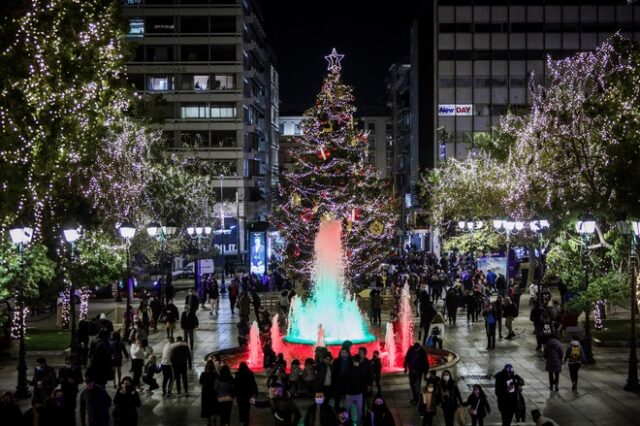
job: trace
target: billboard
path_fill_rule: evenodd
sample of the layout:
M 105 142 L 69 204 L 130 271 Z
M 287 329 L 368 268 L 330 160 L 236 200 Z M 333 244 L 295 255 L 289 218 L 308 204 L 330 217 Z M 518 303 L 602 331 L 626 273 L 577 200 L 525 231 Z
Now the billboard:
M 250 272 L 260 275 L 264 275 L 266 272 L 267 257 L 266 234 L 265 232 L 249 232 L 249 246 Z
M 479 257 L 477 260 L 477 268 L 482 271 L 486 274 L 489 270 L 493 270 L 493 272 L 497 275 L 501 274 L 505 277 L 507 277 L 507 258 L 504 256 L 496 256 L 494 257 Z
M 469 104 L 439 104 L 438 107 L 438 116 L 473 116 L 473 105 Z

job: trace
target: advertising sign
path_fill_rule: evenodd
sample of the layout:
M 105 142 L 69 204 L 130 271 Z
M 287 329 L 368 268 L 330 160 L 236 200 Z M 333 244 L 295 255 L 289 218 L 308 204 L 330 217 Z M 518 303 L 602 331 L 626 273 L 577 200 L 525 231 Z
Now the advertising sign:
M 438 107 L 438 116 L 473 116 L 473 105 L 469 104 L 440 104 Z
M 250 232 L 249 235 L 250 259 L 250 272 L 255 274 L 262 275 L 266 273 L 266 267 L 267 259 L 266 255 L 267 251 L 266 243 L 265 232 Z

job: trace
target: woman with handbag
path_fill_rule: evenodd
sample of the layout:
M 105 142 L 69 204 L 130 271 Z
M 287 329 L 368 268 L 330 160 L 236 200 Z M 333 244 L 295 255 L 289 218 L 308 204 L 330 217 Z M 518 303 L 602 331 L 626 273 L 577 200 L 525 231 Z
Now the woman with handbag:
M 483 420 L 491 410 L 486 395 L 482 389 L 481 386 L 476 384 L 477 385 L 473 385 L 473 389 L 467 400 L 463 405 L 465 406 L 469 406 L 469 412 L 472 422 L 472 426 L 483 426 Z

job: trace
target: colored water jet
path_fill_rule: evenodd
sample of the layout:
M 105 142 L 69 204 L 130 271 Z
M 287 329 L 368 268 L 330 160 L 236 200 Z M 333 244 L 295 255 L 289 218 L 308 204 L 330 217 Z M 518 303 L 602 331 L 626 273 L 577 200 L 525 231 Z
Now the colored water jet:
M 411 304 L 411 298 L 409 285 L 405 284 L 401 292 L 399 314 L 398 312 L 401 355 L 404 356 L 412 345 L 413 343 L 414 319 Z
M 289 312 L 287 336 L 283 340 L 292 343 L 299 343 L 315 345 L 318 339 L 318 327 L 322 325 L 325 343 L 329 345 L 338 345 L 347 340 L 357 343 L 373 342 L 375 338 L 368 329 L 355 299 L 344 287 L 344 269 L 342 241 L 342 223 L 338 219 L 321 223 L 314 244 L 315 257 L 312 279 L 314 284 L 309 300 L 303 301 L 294 296 Z
M 392 323 L 388 322 L 386 325 L 385 346 L 387 364 L 386 367 L 391 368 L 396 367 L 397 360 L 396 351 L 396 344 L 395 335 Z
M 249 367 L 254 368 L 261 368 L 263 355 L 261 346 L 259 329 L 257 321 L 254 321 L 252 324 L 250 329 L 248 345 L 249 349 L 249 354 L 247 359 L 247 363 Z

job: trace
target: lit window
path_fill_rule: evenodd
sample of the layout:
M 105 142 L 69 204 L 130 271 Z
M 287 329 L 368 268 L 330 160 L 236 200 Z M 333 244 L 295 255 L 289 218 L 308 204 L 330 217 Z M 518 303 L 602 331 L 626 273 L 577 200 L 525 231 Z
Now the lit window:
M 194 90 L 198 91 L 202 91 L 210 89 L 209 88 L 209 76 L 207 75 L 195 75 L 193 78 L 193 86 Z
M 215 89 L 220 90 L 230 90 L 235 88 L 234 80 L 234 74 L 220 74 L 215 76 Z
M 131 18 L 129 21 L 129 26 L 128 37 L 136 37 L 136 38 L 145 36 L 144 35 L 144 20 L 141 18 Z
M 229 104 L 220 104 L 216 105 L 211 105 L 211 118 L 236 118 L 236 109 L 235 105 Z
M 169 90 L 168 77 L 151 77 L 149 80 L 149 90 L 152 91 L 165 91 Z
M 187 105 L 181 106 L 181 118 L 186 119 L 202 119 L 209 118 L 209 108 L 207 105 L 203 105 L 199 104 L 200 105 Z

